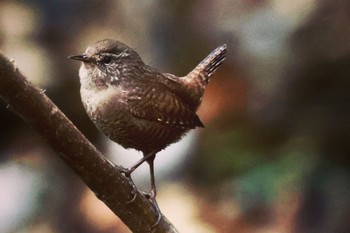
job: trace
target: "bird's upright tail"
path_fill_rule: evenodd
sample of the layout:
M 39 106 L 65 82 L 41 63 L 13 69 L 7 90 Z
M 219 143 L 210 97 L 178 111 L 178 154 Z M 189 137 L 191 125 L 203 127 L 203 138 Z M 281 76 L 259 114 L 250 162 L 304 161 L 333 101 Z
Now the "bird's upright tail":
M 227 48 L 226 44 L 223 44 L 210 53 L 207 57 L 198 64 L 198 65 L 187 75 L 193 79 L 201 79 L 197 81 L 199 81 L 203 83 L 203 84 L 207 84 L 210 80 L 211 75 L 212 75 L 223 62 L 226 58 L 227 54 Z

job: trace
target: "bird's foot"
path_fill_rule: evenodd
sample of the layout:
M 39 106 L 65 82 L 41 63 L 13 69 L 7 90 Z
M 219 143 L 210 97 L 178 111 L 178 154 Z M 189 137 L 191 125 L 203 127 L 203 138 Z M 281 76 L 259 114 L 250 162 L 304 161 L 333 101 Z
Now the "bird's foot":
M 157 212 L 157 218 L 156 222 L 152 225 L 152 228 L 155 228 L 159 223 L 162 217 L 162 214 L 158 205 L 155 199 L 150 199 L 150 200 L 154 206 Z
M 152 203 L 155 208 L 157 212 L 157 219 L 155 223 L 155 224 L 152 225 L 152 228 L 156 227 L 159 223 L 162 217 L 162 214 L 155 198 L 156 196 L 155 192 L 153 190 L 150 192 L 145 192 L 141 191 L 142 194 Z
M 135 170 L 133 170 L 129 168 L 125 168 L 120 166 L 118 169 L 120 172 L 121 173 L 125 175 L 125 177 L 129 178 L 130 180 L 131 178 L 131 173 Z
M 132 185 L 133 189 L 131 192 L 133 195 L 133 196 L 130 200 L 125 203 L 128 204 L 129 204 L 134 202 L 137 196 L 137 189 L 135 185 Z
M 141 191 L 139 192 L 149 200 L 152 202 L 153 198 L 154 200 L 154 195 L 153 197 L 152 192 L 149 192 Z
M 156 210 L 157 214 L 157 219 L 155 223 L 153 224 L 151 228 L 155 228 L 159 223 L 162 217 L 162 214 L 155 198 L 154 192 L 152 191 L 150 192 L 138 191 L 147 198 L 153 205 Z M 137 190 L 136 186 L 133 186 L 134 190 L 133 188 L 132 194 L 133 192 L 133 198 L 132 196 L 131 200 L 127 201 L 126 204 L 129 204 L 135 201 L 135 198 L 136 200 L 138 190 Z
M 130 200 L 125 203 L 128 204 L 129 204 L 135 201 L 135 198 L 136 200 L 138 190 L 131 177 L 132 170 L 128 168 L 125 168 L 120 166 L 119 168 L 118 166 L 118 171 L 119 169 L 120 173 L 124 174 L 124 175 L 129 181 L 130 186 L 132 187 L 132 191 L 130 192 L 134 195 L 133 196 Z

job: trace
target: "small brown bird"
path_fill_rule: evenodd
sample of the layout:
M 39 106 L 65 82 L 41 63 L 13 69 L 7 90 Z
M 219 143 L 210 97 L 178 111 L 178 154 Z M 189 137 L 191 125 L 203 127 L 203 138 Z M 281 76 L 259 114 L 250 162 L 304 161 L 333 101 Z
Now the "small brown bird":
M 191 129 L 204 126 L 195 112 L 200 105 L 205 88 L 209 81 L 211 76 L 222 63 L 227 53 L 226 45 L 220 46 L 207 56 L 197 67 L 184 77 L 180 77 L 167 73 L 162 73 L 151 67 L 144 64 L 137 52 L 122 42 L 106 39 L 88 47 L 84 54 L 68 57 L 83 62 L 79 72 L 81 87 L 81 98 L 88 115 L 96 126 L 109 138 L 126 148 L 133 148 L 142 152 L 144 157 L 133 166 L 123 171 L 126 176 L 130 177 L 131 173 L 146 160 L 150 166 L 151 184 L 151 192 L 148 196 L 154 201 L 156 196 L 156 189 L 153 162 L 156 154 L 169 145 L 180 140 L 183 135 Z

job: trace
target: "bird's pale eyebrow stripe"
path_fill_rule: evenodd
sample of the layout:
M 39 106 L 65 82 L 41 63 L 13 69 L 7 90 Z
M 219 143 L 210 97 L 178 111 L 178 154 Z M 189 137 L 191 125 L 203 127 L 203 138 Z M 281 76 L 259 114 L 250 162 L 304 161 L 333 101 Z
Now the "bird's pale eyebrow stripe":
M 120 57 L 126 57 L 130 55 L 128 54 L 127 49 L 125 49 L 120 53 Z
M 127 49 L 124 49 L 123 51 L 116 53 L 118 54 L 112 53 L 104 53 L 101 55 L 105 56 L 109 56 L 115 58 L 117 58 L 126 57 L 130 55 L 127 53 Z

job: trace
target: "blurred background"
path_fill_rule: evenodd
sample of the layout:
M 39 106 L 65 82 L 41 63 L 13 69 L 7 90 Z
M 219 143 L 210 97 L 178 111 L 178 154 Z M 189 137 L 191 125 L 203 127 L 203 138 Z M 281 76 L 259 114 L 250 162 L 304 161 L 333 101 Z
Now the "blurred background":
M 33 0 L 13 1 L 0 0 L 0 49 L 9 57 L 14 58 L 19 68 L 34 83 L 39 86 L 95 145 L 115 163 L 129 166 L 141 158 L 141 154 L 131 150 L 125 151 L 102 135 L 89 120 L 80 102 L 78 73 L 79 63 L 66 59 L 69 55 L 82 53 L 88 45 L 105 38 L 113 38 L 124 42 L 138 51 L 145 63 L 164 71 L 182 76 L 186 74 L 217 46 L 224 43 L 228 44 L 228 58 L 216 73 L 209 85 L 198 113 L 206 127 L 192 131 L 184 140 L 161 152 L 156 160 L 158 200 L 161 210 L 181 232 L 196 233 L 314 233 L 350 233 L 350 40 L 350 0 L 208 0 L 148 1 L 59 0 Z M 32 130 L 0 100 L 0 233 L 7 233 L 67 233 L 85 232 L 122 233 L 130 232 L 120 220 L 107 209 L 82 182 Z M 149 190 L 148 167 L 144 166 L 132 175 L 141 189 Z

